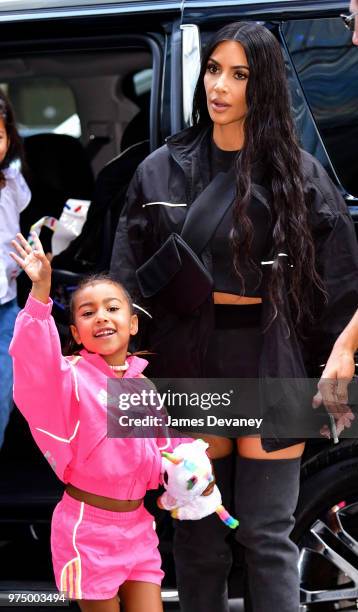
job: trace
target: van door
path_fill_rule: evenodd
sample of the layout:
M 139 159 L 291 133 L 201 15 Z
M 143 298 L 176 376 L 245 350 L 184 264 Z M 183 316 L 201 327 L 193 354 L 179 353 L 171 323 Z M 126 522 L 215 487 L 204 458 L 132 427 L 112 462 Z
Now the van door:
M 345 27 L 339 16 L 335 17 L 323 16 L 319 19 L 306 19 L 288 20 L 283 24 L 282 31 L 292 63 L 323 142 L 337 174 L 339 182 L 351 207 L 352 214 L 358 215 L 358 176 L 357 172 L 358 136 L 358 50 L 352 45 L 351 34 Z
M 302 147 L 317 157 L 346 198 L 352 215 L 358 217 L 358 188 L 356 167 L 357 97 L 357 86 L 358 54 L 351 44 L 348 31 L 344 27 L 339 15 L 347 5 L 321 6 L 312 1 L 283 3 L 279 0 L 254 3 L 237 1 L 226 5 L 215 0 L 184 0 L 182 21 L 183 37 L 192 40 L 196 39 L 195 47 L 204 46 L 211 33 L 228 23 L 236 21 L 253 20 L 262 22 L 275 34 L 282 46 L 292 100 L 292 109 Z M 188 92 L 183 107 L 182 122 L 189 125 Z M 188 70 L 183 54 L 183 73 Z M 351 146 L 347 146 L 347 140 L 351 139 Z
M 53 53 L 80 53 L 86 51 L 99 52 L 126 46 L 132 50 L 133 54 L 146 47 L 152 57 L 153 63 L 152 80 L 150 90 L 150 113 L 149 117 L 151 149 L 157 148 L 161 140 L 159 121 L 161 110 L 161 96 L 164 74 L 164 62 L 172 21 L 180 15 L 180 2 L 173 0 L 162 2 L 124 1 L 115 3 L 109 0 L 100 3 L 92 1 L 74 0 L 52 0 L 46 3 L 35 0 L 13 0 L 0 2 L 0 42 L 1 58 L 11 58 L 18 63 L 18 70 L 14 67 L 13 72 L 20 79 L 26 75 L 26 68 L 23 63 L 25 56 L 46 55 Z M 92 133 L 88 127 L 81 139 L 105 138 L 114 126 L 105 127 L 102 120 L 88 120 L 92 125 Z M 106 92 L 100 87 L 90 93 L 86 92 L 87 106 Z M 112 153 L 119 152 L 117 145 L 116 152 L 112 146 Z M 37 76 L 27 72 L 28 77 Z M 105 114 L 110 114 L 108 107 Z M 2 77 L 0 65 L 0 82 Z

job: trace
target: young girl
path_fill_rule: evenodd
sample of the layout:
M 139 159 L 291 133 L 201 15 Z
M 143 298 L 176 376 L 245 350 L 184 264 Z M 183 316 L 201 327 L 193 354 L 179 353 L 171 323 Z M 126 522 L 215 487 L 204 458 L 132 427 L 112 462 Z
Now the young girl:
M 29 189 L 21 173 L 20 168 L 22 157 L 22 147 L 20 137 L 16 128 L 13 110 L 4 92 L 0 88 L 0 374 L 1 378 L 0 393 L 0 449 L 3 442 L 4 435 L 13 403 L 12 396 L 12 363 L 8 351 L 9 346 L 13 332 L 15 320 L 18 310 L 16 295 L 16 278 L 19 268 L 8 255 L 12 237 L 19 231 L 19 216 L 29 203 L 31 196 Z
M 137 612 L 144 609 L 153 612 L 162 612 L 160 586 L 163 575 L 157 537 L 153 527 L 153 517 L 144 509 L 143 500 L 146 490 L 156 488 L 160 481 L 161 458 L 157 439 L 107 437 L 106 393 L 107 379 L 112 377 L 139 378 L 147 364 L 146 360 L 127 354 L 130 337 L 137 333 L 138 322 L 128 295 L 120 284 L 106 277 L 85 280 L 73 294 L 71 332 L 76 343 L 84 348 L 74 357 L 62 357 L 58 333 L 51 312 L 52 302 L 50 298 L 51 268 L 38 237 L 34 234 L 34 247 L 20 233 L 12 244 L 18 252 L 10 254 L 32 281 L 32 290 L 25 307 L 18 316 L 10 349 L 14 364 L 14 397 L 16 404 L 29 422 L 34 438 L 59 478 L 66 484 L 66 492 L 53 513 L 51 541 L 54 572 L 58 589 L 78 601 L 83 612 L 119 612 L 118 592 L 127 612 Z M 180 440 L 172 440 L 169 446 L 174 447 Z

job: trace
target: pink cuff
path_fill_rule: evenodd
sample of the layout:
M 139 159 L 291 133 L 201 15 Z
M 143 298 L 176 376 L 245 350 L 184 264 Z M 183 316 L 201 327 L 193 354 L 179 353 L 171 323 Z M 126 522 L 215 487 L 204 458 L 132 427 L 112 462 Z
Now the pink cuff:
M 29 295 L 26 304 L 25 303 L 24 311 L 32 317 L 40 320 L 44 320 L 50 318 L 53 302 L 50 297 L 47 304 L 45 304 L 36 299 L 30 294 Z

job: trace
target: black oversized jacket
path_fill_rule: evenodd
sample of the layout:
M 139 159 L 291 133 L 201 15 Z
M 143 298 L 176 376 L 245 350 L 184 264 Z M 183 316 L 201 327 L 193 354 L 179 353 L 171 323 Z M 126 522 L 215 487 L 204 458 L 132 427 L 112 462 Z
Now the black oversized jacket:
M 202 364 L 213 319 L 213 307 L 211 298 L 190 316 L 180 317 L 164 308 L 159 300 L 144 304 L 140 297 L 135 272 L 163 243 L 172 232 L 180 233 L 189 207 L 210 181 L 209 167 L 210 131 L 197 128 L 187 129 L 169 138 L 166 144 L 147 157 L 139 166 L 129 188 L 125 208 L 118 225 L 112 254 L 111 271 L 153 316 L 142 347 L 155 352 L 151 360 L 151 375 L 166 377 L 198 377 L 202 375 Z M 328 296 L 326 305 L 320 300 L 318 319 L 304 342 L 297 338 L 291 319 L 289 299 L 290 267 L 294 262 L 287 262 L 285 301 L 282 310 L 270 326 L 266 329 L 271 313 L 271 307 L 267 297 L 271 266 L 263 266 L 262 296 L 263 300 L 262 318 L 263 346 L 260 362 L 260 378 L 299 378 L 318 373 L 318 366 L 326 361 L 336 338 L 350 319 L 358 305 L 358 249 L 353 224 L 345 202 L 318 161 L 302 150 L 302 166 L 304 178 L 304 189 L 315 246 L 317 268 L 323 280 Z M 258 166 L 253 169 L 252 180 L 255 194 L 255 185 L 264 185 L 264 169 Z M 264 446 L 269 450 L 287 446 L 289 442 L 280 440 L 267 440 Z M 202 253 L 203 262 L 211 270 L 210 247 Z M 268 252 L 267 259 L 273 259 L 276 254 Z

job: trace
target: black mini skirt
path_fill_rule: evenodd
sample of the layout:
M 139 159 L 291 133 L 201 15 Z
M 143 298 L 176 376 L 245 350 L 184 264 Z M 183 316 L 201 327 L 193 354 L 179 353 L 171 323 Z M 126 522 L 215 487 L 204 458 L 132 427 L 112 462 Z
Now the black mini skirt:
M 208 348 L 205 359 L 205 375 L 209 378 L 233 378 L 237 379 L 254 378 L 259 378 L 259 363 L 263 342 L 263 335 L 261 329 L 261 323 L 262 303 L 252 305 L 215 305 L 215 323 L 214 328 L 210 335 Z M 253 407 L 255 416 L 261 416 L 259 406 L 259 384 L 252 384 L 250 395 L 250 402 L 243 402 L 243 406 L 236 406 L 238 416 L 249 416 Z M 285 438 L 281 439 L 261 436 L 263 448 L 268 452 L 285 448 L 304 441 L 303 438 Z M 237 437 L 245 435 L 245 429 L 241 429 Z M 252 429 L 246 435 L 252 435 Z M 234 436 L 228 432 L 228 437 Z
M 262 304 L 244 305 L 220 305 L 214 306 L 215 324 L 209 339 L 208 349 L 205 358 L 205 376 L 211 378 L 257 378 L 259 361 L 262 347 L 261 316 Z

